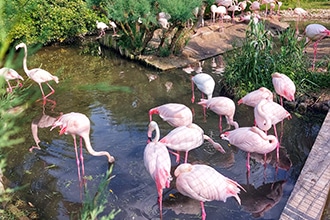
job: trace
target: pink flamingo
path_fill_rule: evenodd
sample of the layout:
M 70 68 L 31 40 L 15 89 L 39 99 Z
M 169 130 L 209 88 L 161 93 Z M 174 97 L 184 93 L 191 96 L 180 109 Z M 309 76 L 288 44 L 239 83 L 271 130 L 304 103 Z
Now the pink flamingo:
M 175 153 L 171 151 L 175 156 L 176 154 L 176 162 L 179 163 L 180 157 L 179 152 L 184 150 L 185 154 L 185 163 L 187 162 L 188 156 L 189 151 L 193 149 L 197 148 L 203 144 L 205 140 L 209 141 L 213 146 L 215 149 L 223 153 L 225 153 L 224 149 L 222 147 L 219 143 L 214 142 L 209 136 L 205 135 L 203 129 L 197 125 L 193 123 L 188 126 L 181 126 L 174 129 L 169 132 L 166 136 L 162 138 L 159 142 L 163 143 L 169 148 L 178 152 L 176 153 Z
M 170 172 L 171 168 L 171 162 L 168 150 L 164 144 L 158 141 L 160 137 L 160 133 L 158 125 L 155 121 L 150 121 L 148 128 L 148 136 L 151 140 L 152 133 L 155 131 L 156 133 L 154 139 L 146 145 L 144 152 L 144 165 L 154 181 L 155 181 L 158 194 L 158 200 L 161 219 L 162 217 L 162 198 L 163 188 L 170 188 L 170 182 L 172 179 Z
M 84 139 L 86 148 L 89 153 L 94 156 L 107 156 L 109 164 L 115 161 L 114 157 L 109 154 L 109 153 L 105 151 L 101 151 L 97 152 L 92 148 L 89 135 L 90 133 L 90 121 L 86 115 L 79 113 L 72 112 L 63 115 L 58 118 L 53 124 L 52 128 L 49 130 L 53 130 L 54 128 L 59 126 L 61 130 L 60 130 L 59 134 L 71 134 L 73 138 L 75 150 L 79 181 L 81 182 L 80 167 L 80 162 L 82 166 L 82 176 L 84 176 L 84 161 L 82 149 L 82 139 Z M 76 139 L 76 135 L 80 136 L 80 161 L 79 160 Z
M 176 187 L 179 192 L 184 195 L 196 200 L 200 201 L 202 212 L 202 219 L 205 220 L 206 218 L 206 214 L 204 206 L 204 202 L 209 201 L 216 200 L 226 202 L 227 197 L 234 197 L 240 205 L 241 201 L 238 195 L 241 188 L 244 192 L 246 190 L 236 182 L 224 176 L 217 171 L 213 168 L 207 165 L 197 164 L 194 165 L 187 163 L 178 166 L 174 173 L 176 177 Z
M 25 52 L 25 55 L 23 61 L 23 66 L 24 70 L 28 77 L 37 83 L 38 83 L 39 86 L 42 93 L 43 101 L 44 105 L 46 102 L 47 98 L 55 92 L 55 90 L 50 86 L 51 85 L 47 82 L 53 80 L 57 83 L 59 83 L 58 77 L 56 76 L 51 75 L 49 72 L 40 68 L 36 68 L 29 70 L 27 67 L 27 47 L 25 43 L 21 43 L 16 46 L 16 50 L 23 47 Z M 42 87 L 41 83 L 46 83 L 51 90 L 51 91 L 49 94 L 45 95 Z
M 294 83 L 289 77 L 284 74 L 276 72 L 272 74 L 272 82 L 275 90 L 278 95 L 280 95 L 280 102 L 283 107 L 283 101 L 282 97 L 283 97 L 289 101 L 294 101 L 295 99 L 294 95 L 295 97 L 296 88 Z
M 314 70 L 316 57 L 317 51 L 317 46 L 318 44 L 323 38 L 328 37 L 330 36 L 330 30 L 329 30 L 325 27 L 323 25 L 317 24 L 310 24 L 305 27 L 306 40 L 306 47 L 310 42 L 314 41 L 314 47 L 313 45 L 314 51 L 314 56 L 312 69 Z
M 249 1 L 247 1 L 251 4 L 249 8 L 253 13 L 258 14 L 260 9 L 260 3 L 257 1 L 252 1 L 254 2 Z
M 268 89 L 264 87 L 262 87 L 257 90 L 255 90 L 249 93 L 242 98 L 238 101 L 238 105 L 243 104 L 253 107 L 255 107 L 261 100 L 265 99 L 269 101 L 273 101 L 273 93 Z
M 149 110 L 149 117 L 151 122 L 152 120 L 152 115 L 155 114 L 159 114 L 159 115 L 164 121 L 168 122 L 171 126 L 176 127 L 182 126 L 186 126 L 191 124 L 193 120 L 193 115 L 191 110 L 186 106 L 182 104 L 176 103 L 168 103 L 156 107 Z
M 255 121 L 256 125 L 263 131 L 267 131 L 273 126 L 275 135 L 278 139 L 278 137 L 276 129 L 276 124 L 283 121 L 286 118 L 291 119 L 291 114 L 282 107 L 282 106 L 275 102 L 270 102 L 266 100 L 261 100 L 258 104 L 254 109 L 254 113 Z M 279 146 L 278 144 L 277 153 L 277 159 L 279 159 Z
M 228 141 L 231 144 L 246 152 L 247 152 L 247 159 L 246 166 L 249 174 L 250 170 L 250 162 L 249 164 L 250 157 L 250 153 L 264 154 L 265 160 L 266 162 L 266 154 L 272 152 L 277 146 L 279 149 L 279 144 L 277 138 L 273 135 L 267 135 L 261 130 L 257 127 L 253 126 L 254 127 L 243 127 L 239 128 L 229 131 L 227 131 L 220 135 L 221 138 Z
M 293 14 L 297 15 L 296 26 L 296 33 L 298 36 L 299 32 L 299 26 L 298 28 L 300 19 L 301 16 L 305 18 L 308 14 L 308 12 L 307 11 L 303 9 L 298 7 L 299 8 L 295 8 L 293 11 Z
M 105 30 L 109 28 L 108 25 L 107 25 L 103 22 L 96 21 L 97 30 L 98 28 L 100 31 L 100 35 L 97 37 L 99 38 L 105 35 Z
M 223 28 L 223 19 L 226 14 L 227 14 L 227 10 L 226 7 L 222 6 L 218 6 L 217 11 L 216 9 L 216 13 L 220 15 L 220 26 L 219 30 L 222 30 Z
M 235 127 L 235 129 L 239 127 L 238 123 L 234 120 L 235 109 L 236 109 L 234 101 L 229 98 L 221 96 L 219 97 L 214 97 L 210 99 L 201 99 L 201 100 L 198 104 L 210 109 L 214 112 L 219 115 L 219 129 L 221 134 L 222 132 L 222 116 L 226 116 L 225 117 L 227 121 L 228 127 L 229 130 L 231 125 Z
M 197 87 L 202 93 L 202 98 L 204 98 L 204 95 L 205 93 L 208 98 L 208 99 L 212 98 L 213 93 L 215 85 L 215 82 L 213 78 L 209 74 L 203 73 L 199 73 L 197 74 L 191 78 L 192 86 L 192 96 L 191 101 L 193 104 L 195 100 L 194 89 L 194 85 L 195 83 Z
M 13 88 L 16 88 L 18 86 L 22 86 L 22 85 L 19 80 L 22 79 L 20 80 L 24 81 L 23 77 L 21 76 L 13 69 L 5 67 L 4 67 L 0 69 L 0 76 L 4 77 L 8 85 L 8 89 L 7 90 L 8 92 L 12 92 Z M 17 80 L 17 85 L 15 86 L 11 86 L 10 82 L 8 81 L 12 80 L 16 80 L 15 79 Z

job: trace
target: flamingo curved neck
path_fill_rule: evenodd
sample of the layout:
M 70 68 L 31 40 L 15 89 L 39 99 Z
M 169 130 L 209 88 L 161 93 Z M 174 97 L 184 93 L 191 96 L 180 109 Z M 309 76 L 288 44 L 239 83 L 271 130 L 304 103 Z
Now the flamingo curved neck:
M 155 136 L 152 140 L 152 142 L 158 142 L 160 137 L 160 131 L 158 126 L 156 125 L 152 127 L 150 131 L 152 133 L 154 130 L 155 132 Z
M 92 147 L 91 145 L 89 136 L 84 136 L 83 139 L 84 139 L 86 148 L 89 153 L 94 156 L 105 156 L 107 157 L 109 162 L 113 161 L 112 160 L 112 158 L 108 152 L 104 151 L 95 151 Z
M 269 130 L 271 128 L 272 124 L 272 122 L 270 118 L 263 110 L 262 107 L 264 105 L 260 105 L 263 103 L 259 103 L 257 106 L 257 110 L 259 115 L 263 120 L 261 126 L 262 129 L 265 130 Z
M 22 46 L 24 47 L 24 54 L 25 52 L 23 62 L 23 68 L 28 77 L 29 77 L 29 71 L 27 67 L 27 46 L 26 45 Z

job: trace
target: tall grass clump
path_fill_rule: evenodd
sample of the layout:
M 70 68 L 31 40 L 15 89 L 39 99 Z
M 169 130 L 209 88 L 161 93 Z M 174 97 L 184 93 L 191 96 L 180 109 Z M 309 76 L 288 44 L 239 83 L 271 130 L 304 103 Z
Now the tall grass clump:
M 107 187 L 113 177 L 114 176 L 111 176 L 113 166 L 112 164 L 110 168 L 107 172 L 105 176 L 101 181 L 95 194 L 93 198 L 91 196 L 87 190 L 86 191 L 86 196 L 84 200 L 80 215 L 79 220 L 92 220 L 96 219 L 105 220 L 110 220 L 115 219 L 115 216 L 122 210 L 116 210 L 112 209 L 111 212 L 106 215 L 104 212 L 106 207 L 107 202 L 107 198 L 109 194 L 109 191 L 107 191 Z
M 234 50 L 225 54 L 224 58 L 226 63 L 226 70 L 223 81 L 224 86 L 229 93 L 237 98 L 241 97 L 254 90 L 263 87 L 273 90 L 271 73 L 278 72 L 288 75 L 294 82 L 297 86 L 297 93 L 302 94 L 308 92 L 317 88 L 326 87 L 324 80 L 328 81 L 326 75 L 309 72 L 310 62 L 308 56 L 304 53 L 305 39 L 298 40 L 293 29 L 289 28 L 281 32 L 276 37 L 269 31 L 265 30 L 265 23 L 261 21 L 256 24 L 251 21 L 246 31 L 246 37 L 240 47 L 234 45 Z

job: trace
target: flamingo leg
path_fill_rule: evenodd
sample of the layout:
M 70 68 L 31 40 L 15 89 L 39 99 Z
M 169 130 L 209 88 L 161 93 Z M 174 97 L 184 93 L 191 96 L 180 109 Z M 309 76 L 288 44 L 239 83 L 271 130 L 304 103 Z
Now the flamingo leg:
M 192 79 L 191 80 L 192 94 L 191 102 L 194 103 L 195 99 L 194 90 L 194 83 Z
M 176 162 L 179 163 L 180 161 L 180 155 L 179 151 L 176 153 L 170 150 L 169 151 L 169 152 L 176 156 Z
M 279 147 L 280 145 L 279 142 L 276 148 L 276 154 L 277 162 L 279 162 Z M 278 140 L 278 137 L 276 129 L 276 125 L 274 124 L 273 126 L 275 135 Z
M 186 151 L 185 154 L 185 163 L 187 163 L 188 157 L 188 151 Z
M 8 80 L 7 83 L 9 88 L 7 88 L 7 92 L 11 93 L 12 92 L 12 88 L 13 88 Z
M 49 85 L 50 84 L 46 82 L 46 83 L 51 90 L 51 92 L 45 96 L 44 95 L 44 99 L 48 99 L 46 98 L 53 94 L 55 93 L 55 90 Z
M 160 215 L 160 219 L 162 219 L 162 189 L 160 189 L 162 188 L 158 189 L 158 200 Z M 158 185 L 157 188 L 159 187 Z
M 82 137 L 80 137 L 80 159 L 82 167 L 82 174 L 83 180 L 85 175 L 84 168 L 84 159 L 83 154 L 82 141 Z
M 317 52 L 317 47 L 318 41 L 316 41 L 313 46 L 314 52 L 314 57 L 312 66 L 312 70 L 314 71 L 316 58 Z
M 220 114 L 219 119 L 219 130 L 221 134 L 222 132 L 222 117 Z
M 80 183 L 81 182 L 80 169 L 80 163 L 78 153 L 76 140 L 76 136 L 75 135 L 71 135 L 73 136 L 75 151 L 76 157 L 76 161 L 78 173 L 78 177 Z
M 248 173 L 250 173 L 250 162 L 249 164 L 250 158 L 250 152 L 247 152 L 247 158 L 246 165 Z
M 206 214 L 204 206 L 204 202 L 201 201 L 200 203 L 202 211 L 202 220 L 205 220 L 206 218 Z

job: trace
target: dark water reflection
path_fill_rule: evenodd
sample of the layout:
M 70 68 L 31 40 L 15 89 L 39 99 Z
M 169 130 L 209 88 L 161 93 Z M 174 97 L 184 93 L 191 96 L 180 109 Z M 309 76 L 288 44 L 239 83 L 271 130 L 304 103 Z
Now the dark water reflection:
M 252 210 L 267 208 L 261 215 L 260 219 L 278 219 L 298 177 L 300 171 L 321 126 L 322 120 L 312 120 L 305 122 L 293 115 L 293 119 L 284 123 L 284 132 L 282 146 L 286 149 L 293 165 L 288 171 L 281 168 L 275 177 L 275 168 L 269 164 L 266 169 L 256 158 L 251 160 L 251 176 L 247 183 L 245 162 L 247 154 L 233 147 L 229 147 L 226 141 L 220 140 L 218 128 L 218 116 L 208 110 L 206 122 L 204 121 L 202 107 L 191 103 L 191 91 L 190 76 L 181 70 L 162 72 L 125 60 L 110 51 L 104 56 L 81 55 L 84 48 L 64 47 L 47 47 L 39 51 L 36 55 L 28 57 L 28 67 L 40 66 L 59 77 L 60 83 L 54 86 L 56 93 L 50 97 L 58 103 L 53 110 L 49 104 L 43 110 L 41 102 L 36 102 L 25 114 L 26 123 L 22 124 L 21 136 L 25 137 L 25 142 L 10 150 L 7 172 L 14 186 L 27 186 L 19 193 L 36 206 L 42 219 L 68 219 L 78 213 L 81 206 L 81 192 L 79 185 L 72 136 L 60 136 L 56 130 L 50 131 L 47 126 L 37 128 L 41 150 L 34 150 L 31 154 L 28 149 L 35 144 L 31 129 L 32 121 L 43 116 L 56 117 L 62 113 L 79 112 L 86 114 L 91 119 L 91 142 L 95 150 L 107 150 L 117 159 L 113 170 L 114 177 L 107 188 L 111 191 L 105 213 L 109 213 L 113 209 L 122 209 L 115 219 L 159 219 L 156 186 L 145 169 L 143 162 L 143 152 L 147 142 L 148 109 L 169 102 L 182 103 L 195 110 L 194 122 L 202 127 L 206 134 L 222 145 L 228 153 L 222 154 L 216 151 L 207 143 L 190 153 L 188 161 L 207 164 L 215 168 L 224 175 L 230 177 L 246 187 L 249 194 L 242 194 L 242 207 L 232 197 L 225 203 L 217 201 L 209 202 L 205 204 L 208 219 L 253 219 Z M 200 207 L 198 202 L 178 195 L 175 189 L 165 190 L 164 201 L 164 219 L 200 219 Z M 93 157 L 84 150 L 88 191 L 94 194 L 100 181 L 108 168 L 106 157 Z M 251 126 L 253 122 L 253 110 L 245 106 L 238 106 L 235 118 L 241 126 Z M 160 127 L 162 136 L 166 135 L 172 128 L 158 117 L 154 116 Z M 211 74 L 211 61 L 207 60 L 204 65 L 204 71 Z M 246 207 L 257 198 L 261 207 Z M 30 89 L 38 91 L 39 87 L 29 80 L 24 82 L 32 85 Z M 213 74 L 215 81 L 219 81 L 222 76 Z M 215 96 L 219 96 L 219 88 L 216 87 Z M 169 90 L 168 85 L 173 85 Z M 173 157 L 173 167 L 175 162 Z

